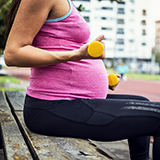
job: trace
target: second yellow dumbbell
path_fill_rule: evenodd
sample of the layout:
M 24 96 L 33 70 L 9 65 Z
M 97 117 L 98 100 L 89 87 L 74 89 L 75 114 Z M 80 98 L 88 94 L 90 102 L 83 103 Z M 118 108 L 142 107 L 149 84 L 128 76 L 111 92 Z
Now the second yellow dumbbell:
M 115 88 L 119 82 L 119 80 L 115 74 L 109 74 L 108 77 L 109 85 L 109 89 L 114 90 Z

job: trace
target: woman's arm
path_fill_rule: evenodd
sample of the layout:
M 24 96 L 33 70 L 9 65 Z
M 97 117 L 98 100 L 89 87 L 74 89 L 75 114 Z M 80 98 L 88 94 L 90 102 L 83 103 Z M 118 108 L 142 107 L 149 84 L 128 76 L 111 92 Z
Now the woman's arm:
M 63 62 L 68 61 L 72 61 L 79 60 L 85 58 L 90 58 L 87 52 L 87 49 L 88 45 L 83 45 L 79 50 L 60 52 L 48 51 L 34 47 L 31 45 L 33 41 L 34 38 L 44 23 L 52 9 L 57 5 L 59 1 L 55 0 L 22 0 L 9 35 L 6 45 L 4 57 L 5 59 L 6 65 L 10 66 L 27 67 L 36 67 L 52 65 Z M 97 39 L 102 41 L 103 36 L 99 36 L 101 37 Z

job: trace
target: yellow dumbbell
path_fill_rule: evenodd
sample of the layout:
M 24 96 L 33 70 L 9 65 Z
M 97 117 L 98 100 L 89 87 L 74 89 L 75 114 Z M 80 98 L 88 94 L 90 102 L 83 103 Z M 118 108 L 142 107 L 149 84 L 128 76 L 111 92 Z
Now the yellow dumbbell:
M 117 85 L 119 81 L 119 80 L 115 74 L 109 74 L 108 77 L 109 85 L 109 89 L 114 90 Z
M 92 57 L 96 57 L 94 58 L 99 57 L 103 54 L 104 50 L 104 47 L 102 43 L 98 41 L 94 41 L 90 43 L 88 47 L 88 54 Z

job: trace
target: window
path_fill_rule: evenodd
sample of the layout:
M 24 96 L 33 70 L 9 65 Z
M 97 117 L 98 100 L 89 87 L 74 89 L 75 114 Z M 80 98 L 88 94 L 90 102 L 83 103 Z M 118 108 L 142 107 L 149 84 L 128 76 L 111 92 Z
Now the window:
M 124 24 L 124 22 L 125 24 L 124 19 L 117 19 L 117 24 Z
M 129 42 L 132 43 L 135 41 L 133 39 L 129 39 Z
M 124 8 L 118 8 L 117 13 L 118 14 L 125 14 L 125 12 Z
M 119 51 L 121 52 L 125 50 L 121 48 L 118 48 L 118 52 Z
M 117 30 L 117 34 L 124 34 L 124 29 L 122 28 L 118 28 Z
M 101 27 L 101 30 L 112 30 L 112 28 L 106 27 Z
M 89 1 L 90 3 L 90 0 L 73 0 L 76 1 Z
M 146 16 L 146 10 L 142 10 L 142 15 Z
M 83 12 L 90 12 L 89 8 L 88 10 L 86 9 L 85 9 L 84 8 Z
M 90 22 L 90 17 L 86 16 L 84 16 L 84 18 L 86 22 Z
M 113 10 L 113 8 L 111 7 L 102 7 L 102 10 Z
M 146 21 L 144 20 L 143 19 L 141 23 L 143 24 L 141 25 L 146 25 Z
M 104 38 L 104 40 L 108 41 L 112 41 L 112 38 Z
M 102 20 L 106 20 L 108 18 L 106 17 L 101 17 Z
M 120 4 L 124 5 L 126 3 L 124 2 L 119 2 L 117 1 L 118 4 Z
M 141 44 L 144 46 L 147 44 L 144 42 Z
M 116 44 L 118 44 L 123 45 L 124 43 L 124 39 L 117 39 Z
M 142 35 L 146 35 L 146 30 L 144 28 L 142 31 Z

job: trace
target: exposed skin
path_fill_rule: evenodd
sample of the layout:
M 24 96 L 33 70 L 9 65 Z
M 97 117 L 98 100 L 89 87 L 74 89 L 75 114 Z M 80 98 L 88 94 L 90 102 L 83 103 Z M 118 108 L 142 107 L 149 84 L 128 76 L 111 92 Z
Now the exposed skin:
M 67 14 L 70 8 L 67 0 L 22 0 L 17 13 L 16 17 L 7 40 L 4 57 L 5 59 L 6 65 L 10 66 L 25 67 L 39 67 L 52 65 L 63 62 L 70 61 L 75 61 L 83 59 L 92 59 L 87 52 L 88 44 L 83 45 L 82 47 L 76 50 L 70 51 L 59 52 L 53 51 L 48 51 L 34 47 L 31 45 L 33 41 L 34 38 L 44 23 L 46 19 L 53 19 L 61 17 Z M 100 35 L 94 40 L 100 41 L 100 42 L 104 39 L 104 35 Z M 101 59 L 105 58 L 105 52 L 101 57 L 97 58 Z M 102 44 L 104 45 L 103 41 Z

